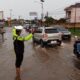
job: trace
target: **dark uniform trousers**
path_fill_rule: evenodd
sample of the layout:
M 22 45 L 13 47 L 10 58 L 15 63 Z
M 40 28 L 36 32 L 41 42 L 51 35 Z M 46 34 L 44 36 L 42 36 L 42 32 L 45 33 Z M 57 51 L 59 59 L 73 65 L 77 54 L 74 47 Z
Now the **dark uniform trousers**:
M 24 41 L 14 40 L 14 49 L 16 56 L 16 60 L 15 64 L 16 68 L 20 68 L 21 64 L 22 64 L 24 51 Z

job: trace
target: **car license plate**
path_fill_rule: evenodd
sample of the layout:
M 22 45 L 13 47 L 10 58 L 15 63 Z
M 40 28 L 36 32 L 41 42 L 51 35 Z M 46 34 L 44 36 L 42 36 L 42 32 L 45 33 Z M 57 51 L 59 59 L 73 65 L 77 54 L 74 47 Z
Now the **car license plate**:
M 55 41 L 51 41 L 51 45 L 52 44 L 58 43 Z

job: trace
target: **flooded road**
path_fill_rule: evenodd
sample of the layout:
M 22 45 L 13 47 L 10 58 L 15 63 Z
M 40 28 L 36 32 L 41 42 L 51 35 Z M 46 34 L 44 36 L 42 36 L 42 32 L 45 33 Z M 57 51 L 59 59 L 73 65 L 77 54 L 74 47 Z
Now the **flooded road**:
M 73 39 L 71 42 L 67 42 L 63 41 L 62 45 L 57 47 L 57 46 L 52 47 L 50 46 L 49 46 L 45 48 L 41 48 L 40 45 L 37 44 L 35 45 L 32 44 L 32 40 L 30 41 L 25 42 L 25 50 L 23 63 L 21 69 L 21 80 L 80 80 L 80 61 L 77 59 L 76 58 L 74 54 L 73 53 Z M 2 43 L 0 40 L 0 80 L 15 80 L 15 75 L 16 77 L 15 70 L 15 56 L 13 48 L 13 43 L 11 33 L 11 28 L 6 28 L 5 41 Z

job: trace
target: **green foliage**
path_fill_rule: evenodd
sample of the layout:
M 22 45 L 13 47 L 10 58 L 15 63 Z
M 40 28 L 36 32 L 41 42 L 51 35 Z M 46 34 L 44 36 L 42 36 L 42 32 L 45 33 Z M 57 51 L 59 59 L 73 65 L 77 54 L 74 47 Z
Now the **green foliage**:
M 5 21 L 5 25 L 3 26 L 8 26 L 8 21 Z
M 57 22 L 60 23 L 66 23 L 66 19 L 64 18 L 59 19 Z
M 50 25 L 51 25 L 57 21 L 51 17 L 49 17 L 45 16 L 45 24 L 49 26 Z
M 68 29 L 71 31 L 72 35 L 75 35 L 80 36 L 80 28 L 70 28 L 72 29 Z

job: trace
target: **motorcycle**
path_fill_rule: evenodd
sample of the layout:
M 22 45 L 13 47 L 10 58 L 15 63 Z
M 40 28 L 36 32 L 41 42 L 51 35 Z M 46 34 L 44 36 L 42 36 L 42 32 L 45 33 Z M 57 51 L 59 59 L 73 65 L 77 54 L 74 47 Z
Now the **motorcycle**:
M 73 53 L 75 54 L 78 59 L 80 59 L 80 38 L 78 41 L 77 39 L 74 43 Z

